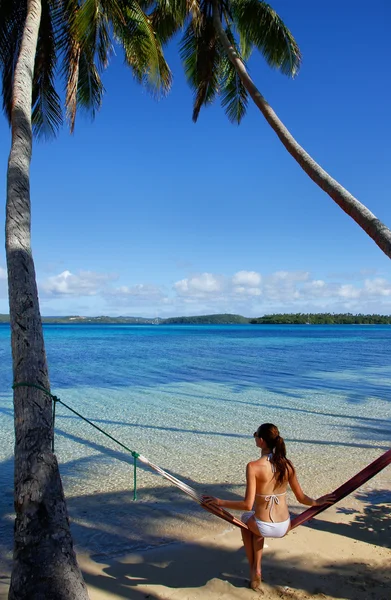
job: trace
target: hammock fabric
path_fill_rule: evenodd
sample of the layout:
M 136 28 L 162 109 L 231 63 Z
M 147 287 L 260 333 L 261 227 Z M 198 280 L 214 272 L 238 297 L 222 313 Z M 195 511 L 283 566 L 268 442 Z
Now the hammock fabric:
M 139 455 L 138 459 L 145 464 L 157 472 L 194 499 L 197 502 L 206 510 L 211 513 L 234 525 L 243 529 L 248 529 L 247 525 L 227 511 L 221 507 L 211 504 L 206 505 L 202 500 L 202 496 L 193 488 L 165 471 L 151 462 L 143 456 Z M 357 489 L 391 463 L 391 449 L 390 449 L 334 491 L 336 498 L 335 503 L 339 501 Z M 319 506 L 311 507 L 295 517 L 291 521 L 291 529 L 303 524 L 328 508 L 331 504 L 326 504 Z
M 350 494 L 369 480 L 391 463 L 391 449 L 390 449 L 382 455 L 334 491 L 337 502 Z M 291 524 L 292 529 L 302 524 L 311 519 L 316 515 L 327 509 L 331 505 L 326 504 L 326 505 L 311 507 L 292 519 Z

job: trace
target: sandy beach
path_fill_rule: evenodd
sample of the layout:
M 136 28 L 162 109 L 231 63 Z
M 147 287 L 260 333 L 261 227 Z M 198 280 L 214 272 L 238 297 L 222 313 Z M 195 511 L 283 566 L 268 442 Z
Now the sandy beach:
M 389 467 L 381 475 L 381 488 L 366 485 L 353 495 L 328 510 L 305 526 L 301 526 L 281 540 L 266 539 L 263 563 L 263 582 L 261 592 L 248 589 L 247 565 L 238 530 L 205 513 L 204 520 L 193 520 L 189 527 L 180 527 L 180 517 L 171 529 L 171 542 L 148 550 L 135 551 L 119 556 L 92 555 L 82 552 L 77 556 L 92 600 L 159 600 L 225 600 L 231 599 L 243 600 L 260 597 L 266 600 L 289 599 L 389 600 L 391 587 L 391 491 L 391 471 Z M 0 579 L 0 599 L 6 600 L 9 580 L 9 572 Z M 143 514 L 148 518 L 148 507 Z
M 308 598 L 362 600 L 386 600 L 390 598 L 391 582 L 391 493 L 378 491 L 372 495 L 373 505 L 361 499 L 360 493 L 330 509 L 311 522 L 310 526 L 301 526 L 281 540 L 267 539 L 264 555 L 262 592 L 254 592 L 248 588 L 247 565 L 238 530 L 233 528 L 210 535 L 201 536 L 197 527 L 187 541 L 139 553 L 135 553 L 100 563 L 83 556 L 80 562 L 90 593 L 91 600 L 114 600 L 125 599 L 140 600 L 144 598 L 164 600 L 224 600 L 230 598 L 244 600 L 261 596 L 266 599 L 276 600 L 281 598 L 303 600 Z M 206 524 L 215 519 L 206 514 Z

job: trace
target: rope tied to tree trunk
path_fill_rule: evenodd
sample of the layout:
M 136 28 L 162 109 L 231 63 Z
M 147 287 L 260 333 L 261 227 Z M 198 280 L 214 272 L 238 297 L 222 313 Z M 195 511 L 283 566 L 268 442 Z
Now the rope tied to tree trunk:
M 29 387 L 37 389 L 48 395 L 53 400 L 53 427 L 52 450 L 54 453 L 54 434 L 56 410 L 56 404 L 60 403 L 70 411 L 112 440 L 132 455 L 133 459 L 133 483 L 134 485 L 133 500 L 137 500 L 137 459 L 141 456 L 136 451 L 132 450 L 98 426 L 62 401 L 60 398 L 54 395 L 48 390 L 42 386 L 37 384 L 25 382 L 18 383 L 14 383 L 12 386 L 13 390 L 18 387 Z

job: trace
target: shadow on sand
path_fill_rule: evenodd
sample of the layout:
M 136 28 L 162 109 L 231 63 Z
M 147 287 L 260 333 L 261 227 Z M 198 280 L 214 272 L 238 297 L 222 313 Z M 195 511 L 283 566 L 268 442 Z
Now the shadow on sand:
M 143 585 L 164 586 L 179 595 L 183 588 L 192 589 L 187 597 L 201 593 L 204 586 L 227 586 L 227 597 L 235 597 L 235 588 L 247 588 L 247 567 L 243 549 L 214 546 L 204 546 L 202 542 L 182 543 L 185 528 L 192 527 L 199 533 L 198 538 L 223 531 L 225 526 L 173 488 L 151 487 L 140 491 L 141 502 L 132 502 L 132 491 L 97 493 L 70 498 L 67 502 L 72 525 L 72 532 L 78 551 L 89 556 L 101 566 L 101 573 L 85 569 L 82 574 L 88 584 L 104 592 L 115 594 L 121 598 L 133 600 L 162 598 L 155 590 L 143 590 Z M 296 590 L 303 590 L 308 594 L 324 594 L 347 600 L 387 600 L 389 580 L 389 569 L 375 568 L 364 563 L 338 561 L 322 564 L 318 570 L 306 569 L 305 560 L 291 559 L 287 561 L 278 556 L 278 550 L 265 553 L 264 570 L 265 585 L 273 588 L 276 594 L 281 590 L 283 599 L 296 598 Z M 356 498 L 363 503 L 363 511 L 356 514 L 350 509 L 339 508 L 341 513 L 346 512 L 353 514 L 352 523 L 336 523 L 317 519 L 310 522 L 309 527 L 383 547 L 390 548 L 391 515 L 391 494 L 388 490 L 357 492 Z M 221 495 L 235 497 L 231 485 L 219 485 Z M 136 552 L 131 564 L 119 557 Z M 215 493 L 216 486 L 206 486 L 206 493 Z M 4 524 L 4 513 L 0 519 L 0 526 Z M 254 597 L 254 592 L 248 590 L 249 597 Z M 0 580 L 3 589 L 8 583 Z M 171 596 L 175 600 L 180 599 L 180 595 Z M 107 548 L 107 554 L 102 554 L 102 549 Z M 376 588 L 375 597 L 371 592 Z M 188 479 L 189 484 L 195 483 Z
M 240 597 L 248 593 L 249 598 L 256 596 L 251 590 L 245 591 L 248 587 L 246 559 L 242 550 L 203 546 L 202 544 L 192 543 L 173 546 L 164 549 L 154 550 L 138 555 L 139 562 L 128 563 L 120 561 L 112 561 L 103 565 L 102 573 L 82 572 L 87 584 L 104 592 L 115 594 L 119 597 L 132 600 L 151 599 L 167 597 L 176 599 L 202 598 L 210 585 L 215 592 L 214 597 L 236 598 L 235 590 L 242 590 Z M 325 595 L 346 600 L 387 600 L 389 580 L 388 568 L 373 568 L 362 562 L 329 562 L 321 565 L 318 570 L 308 569 L 305 565 L 305 556 L 302 560 L 292 559 L 287 561 L 278 557 L 278 551 L 265 554 L 263 563 L 264 585 L 266 590 L 274 592 L 280 598 L 315 597 L 321 598 Z M 144 588 L 147 586 L 163 586 L 167 589 L 154 592 L 153 588 Z M 295 595 L 299 590 L 303 590 L 306 595 Z
M 365 492 L 357 492 L 354 497 L 364 503 L 363 513 L 352 510 L 346 510 L 342 508 L 337 508 L 337 512 L 354 514 L 355 515 L 351 523 L 338 523 L 326 521 L 318 517 L 309 522 L 307 526 L 317 530 L 326 531 L 334 534 L 352 538 L 356 540 L 391 549 L 391 492 L 388 490 L 376 490 Z

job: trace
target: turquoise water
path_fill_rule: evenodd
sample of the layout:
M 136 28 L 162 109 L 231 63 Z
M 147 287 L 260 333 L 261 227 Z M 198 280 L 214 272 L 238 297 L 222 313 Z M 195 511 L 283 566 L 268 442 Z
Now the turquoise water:
M 261 422 L 270 421 L 277 423 L 310 494 L 323 493 L 375 458 L 391 443 L 391 326 L 195 326 L 47 325 L 44 331 L 53 393 L 127 445 L 206 491 L 242 491 L 245 463 L 255 457 L 252 433 Z M 164 515 L 165 525 L 159 533 L 159 540 L 175 535 L 186 525 L 173 516 L 171 499 L 175 499 L 176 512 L 189 514 L 189 504 L 159 478 L 148 472 L 140 472 L 139 504 L 131 504 L 132 476 L 130 458 L 117 446 L 59 406 L 56 424 L 56 449 L 77 542 L 81 548 L 97 553 L 121 552 L 148 539 L 148 543 L 158 543 L 156 533 L 136 529 L 140 512 L 159 508 L 159 516 Z M 12 534 L 12 467 L 13 429 L 9 329 L 4 324 L 0 329 L 0 428 L 2 443 L 0 449 L 0 545 L 9 551 Z M 132 534 L 123 533 L 131 522 Z M 197 512 L 192 512 L 190 521 L 199 518 Z

